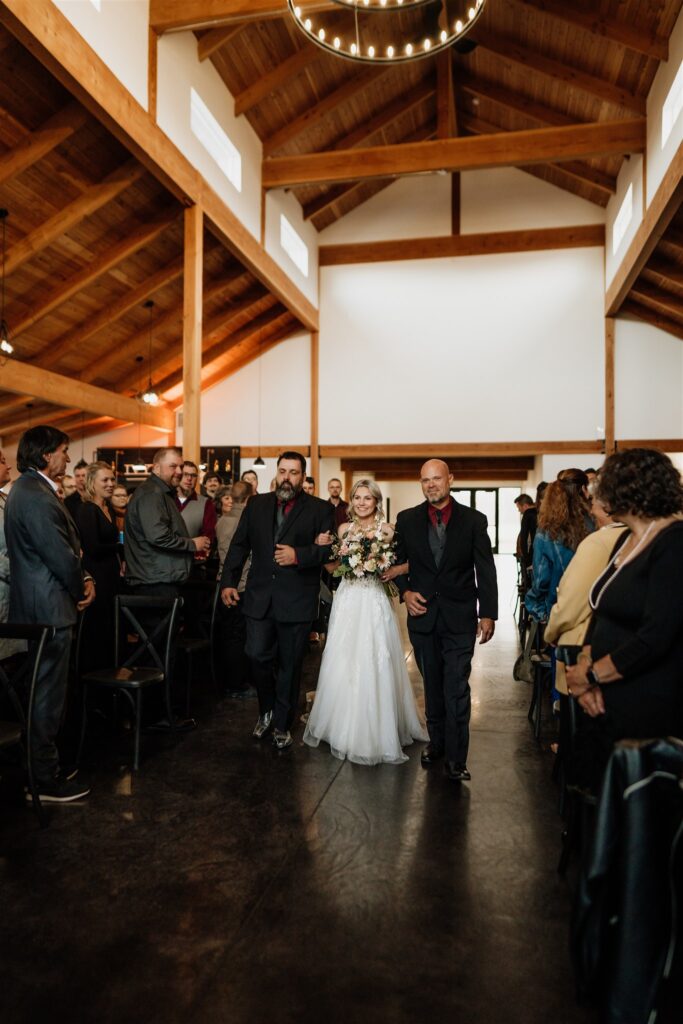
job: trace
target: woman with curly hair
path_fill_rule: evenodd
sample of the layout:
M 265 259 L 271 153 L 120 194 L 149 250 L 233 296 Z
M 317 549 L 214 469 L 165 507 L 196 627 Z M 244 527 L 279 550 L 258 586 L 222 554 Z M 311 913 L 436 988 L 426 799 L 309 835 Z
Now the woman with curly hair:
M 588 479 L 585 473 L 578 469 L 566 469 L 559 473 L 557 479 L 547 486 L 538 514 L 538 529 L 534 538 L 533 550 L 532 583 L 525 596 L 525 604 L 532 617 L 538 621 L 546 621 L 555 602 L 558 584 L 578 545 L 593 529 L 588 500 Z
M 630 449 L 609 456 L 598 475 L 596 496 L 611 514 L 628 528 L 618 540 L 611 559 L 591 588 L 590 599 L 593 614 L 579 662 L 567 670 L 568 689 L 589 717 L 582 724 L 580 749 L 587 758 L 582 783 L 597 783 L 615 740 L 670 735 L 683 736 L 683 488 L 679 473 L 665 454 L 650 449 Z

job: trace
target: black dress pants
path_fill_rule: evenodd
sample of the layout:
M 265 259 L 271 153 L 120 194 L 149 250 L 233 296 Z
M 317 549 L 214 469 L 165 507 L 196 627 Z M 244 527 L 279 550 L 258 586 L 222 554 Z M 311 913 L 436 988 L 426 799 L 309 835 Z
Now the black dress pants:
M 431 744 L 445 751 L 446 760 L 461 763 L 466 763 L 469 744 L 469 726 L 471 706 L 469 679 L 476 635 L 475 631 L 460 633 L 450 631 L 439 614 L 432 632 L 423 634 L 415 632 L 410 633 L 417 664 L 423 678 L 425 691 L 426 721 Z
M 253 680 L 257 690 L 261 715 L 273 710 L 274 728 L 280 732 L 290 729 L 297 711 L 301 669 L 311 625 L 310 621 L 302 622 L 280 622 L 269 616 L 259 620 L 245 615 L 247 634 L 246 653 L 250 660 Z
M 45 644 L 38 677 L 36 681 L 32 736 L 32 749 L 35 777 L 39 784 L 50 784 L 54 782 L 59 770 L 59 757 L 56 740 L 62 721 L 67 691 L 69 661 L 73 626 L 56 628 L 54 638 Z

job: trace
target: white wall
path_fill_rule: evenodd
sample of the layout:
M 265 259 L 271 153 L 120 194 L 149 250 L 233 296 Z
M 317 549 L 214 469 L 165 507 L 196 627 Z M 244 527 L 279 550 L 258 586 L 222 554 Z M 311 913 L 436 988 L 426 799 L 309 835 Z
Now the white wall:
M 265 237 L 264 242 L 266 250 L 284 270 L 290 278 L 314 305 L 318 306 L 318 232 L 309 220 L 305 222 L 301 205 L 292 194 L 284 190 L 270 190 L 266 196 L 265 225 Z M 285 215 L 296 232 L 307 246 L 309 259 L 308 274 L 304 275 L 294 263 L 289 255 L 282 247 L 280 240 L 280 214 Z
M 320 372 L 320 444 L 346 444 L 526 440 L 594 439 L 603 418 L 603 249 L 587 249 L 322 268 L 321 275 Z
M 669 61 L 660 63 L 647 99 L 647 174 L 646 201 L 649 206 L 683 138 L 683 116 L 679 116 L 666 144 L 662 149 L 662 108 L 683 59 L 683 11 L 679 16 L 669 40 Z
M 615 436 L 624 439 L 675 438 L 683 437 L 683 341 L 641 321 L 617 319 L 615 339 Z
M 254 236 L 260 240 L 262 145 L 244 116 L 234 118 L 234 100 L 210 61 L 199 63 L 197 56 L 197 40 L 192 32 L 166 34 L 160 38 L 158 48 L 158 76 L 157 121 L 159 125 Z M 191 131 L 190 120 L 190 95 L 194 88 L 242 156 L 242 191 L 235 188 Z
M 101 0 L 99 12 L 91 0 L 53 0 L 56 6 L 141 105 L 147 110 L 148 104 L 148 46 L 149 0 Z

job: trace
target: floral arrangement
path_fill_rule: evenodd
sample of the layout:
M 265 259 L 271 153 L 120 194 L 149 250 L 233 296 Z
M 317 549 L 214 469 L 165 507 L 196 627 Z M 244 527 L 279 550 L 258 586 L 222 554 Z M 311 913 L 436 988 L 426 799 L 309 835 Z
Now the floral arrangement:
M 337 540 L 332 549 L 333 558 L 339 562 L 332 574 L 336 577 L 355 579 L 379 578 L 397 561 L 393 540 L 383 533 L 381 522 L 378 522 L 376 530 L 369 535 L 353 527 L 341 538 Z M 394 583 L 385 583 L 385 589 L 390 596 L 395 596 L 399 593 Z

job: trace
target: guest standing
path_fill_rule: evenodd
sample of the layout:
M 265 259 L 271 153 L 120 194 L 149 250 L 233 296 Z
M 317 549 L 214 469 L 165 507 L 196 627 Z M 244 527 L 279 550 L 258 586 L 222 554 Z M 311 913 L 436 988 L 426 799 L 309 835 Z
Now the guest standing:
M 11 467 L 0 449 L 0 623 L 6 623 L 9 612 L 10 588 L 10 566 L 4 527 L 4 511 L 8 495 L 3 491 L 11 479 Z M 25 645 L 22 641 L 0 640 L 0 661 L 9 657 L 25 649 Z
M 198 479 L 198 469 L 195 463 L 185 460 L 182 464 L 180 481 L 177 488 L 176 503 L 186 524 L 190 536 L 203 535 L 213 541 L 215 537 L 216 513 L 214 502 L 205 495 L 198 495 L 196 491 Z
M 220 610 L 221 638 L 227 677 L 226 697 L 242 697 L 250 693 L 249 678 L 249 661 L 246 654 L 246 622 L 242 611 L 241 602 L 229 607 L 221 603 Z M 251 485 L 245 481 L 238 481 L 232 485 L 231 494 L 216 496 L 217 511 L 221 511 L 216 526 L 216 534 L 218 554 L 221 571 L 231 543 L 252 492 Z M 245 564 L 237 589 L 239 594 L 243 596 L 250 565 L 250 558 Z
M 632 449 L 614 453 L 605 462 L 598 475 L 596 496 L 610 513 L 628 528 L 618 540 L 612 559 L 591 588 L 590 599 L 593 615 L 579 663 L 567 670 L 568 690 L 586 712 L 577 741 L 577 781 L 596 786 L 614 744 L 618 739 L 669 736 L 683 737 L 683 489 L 679 473 L 665 454 L 650 449 Z
M 81 459 L 75 464 L 73 476 L 75 488 L 69 495 L 65 489 L 65 505 L 75 522 L 79 507 L 84 499 L 84 492 L 87 467 L 88 463 L 83 459 Z
M 331 478 L 328 482 L 329 503 L 333 506 L 335 518 L 335 528 L 338 530 L 340 526 L 348 521 L 348 516 L 349 504 L 341 498 L 342 486 L 341 481 L 337 478 Z
M 114 516 L 114 520 L 119 536 L 119 542 L 122 543 L 122 536 L 125 530 L 125 522 L 129 498 L 128 489 L 122 484 L 116 484 L 112 492 L 110 504 Z

